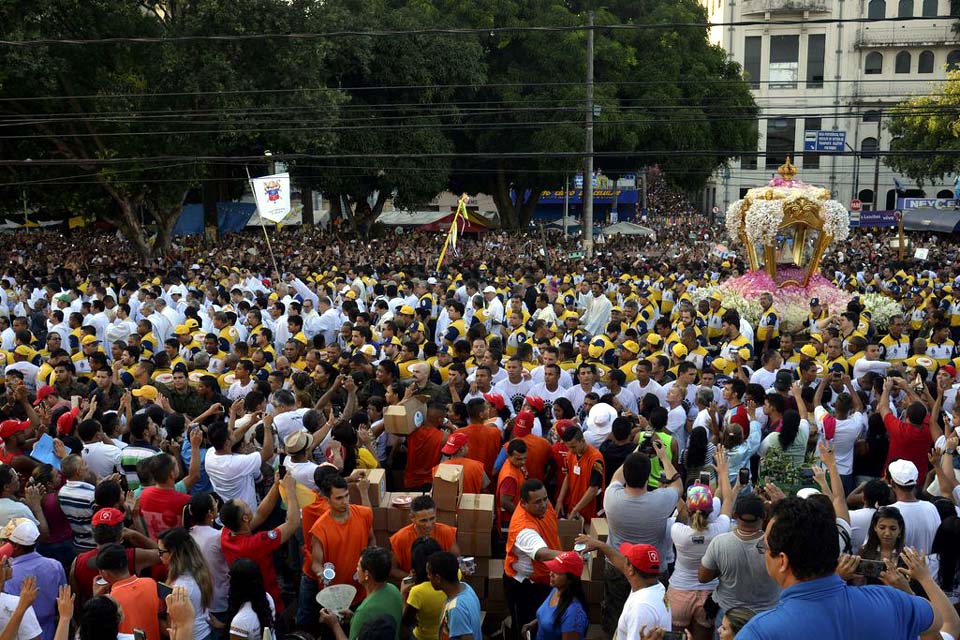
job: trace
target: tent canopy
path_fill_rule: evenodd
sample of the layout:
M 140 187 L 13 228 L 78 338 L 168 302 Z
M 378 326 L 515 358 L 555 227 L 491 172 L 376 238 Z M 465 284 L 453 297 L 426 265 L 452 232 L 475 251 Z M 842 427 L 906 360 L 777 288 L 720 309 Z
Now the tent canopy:
M 392 211 L 383 213 L 377 218 L 378 223 L 388 226 L 398 226 L 417 227 L 425 231 L 445 231 L 449 229 L 455 215 L 454 211 Z M 488 219 L 478 213 L 467 211 L 467 226 L 461 230 L 465 232 L 481 232 L 497 226 L 496 221 L 492 219 Z
M 955 231 L 960 220 L 960 209 L 940 209 L 929 207 L 920 207 L 903 210 L 903 219 L 904 229 L 912 231 L 928 231 L 942 233 L 951 233 Z
M 606 227 L 602 230 L 603 234 L 608 236 L 617 234 L 626 235 L 653 236 L 655 231 L 647 227 L 627 221 L 615 223 Z

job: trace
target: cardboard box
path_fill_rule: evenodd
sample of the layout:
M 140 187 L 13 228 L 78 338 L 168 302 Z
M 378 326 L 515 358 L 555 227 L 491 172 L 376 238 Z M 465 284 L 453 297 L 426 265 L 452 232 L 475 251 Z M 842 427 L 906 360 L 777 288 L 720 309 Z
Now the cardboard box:
M 591 519 L 590 525 L 588 530 L 588 534 L 602 542 L 606 542 L 609 534 L 609 528 L 607 518 L 598 518 L 596 517 Z
M 467 531 L 484 532 L 491 532 L 494 521 L 494 510 L 495 500 L 492 494 L 476 494 L 464 493 L 460 501 L 458 515 L 459 529 Z
M 386 472 L 382 469 L 371 469 L 364 471 L 370 483 L 368 489 L 368 495 L 371 507 L 378 507 L 383 503 L 383 499 L 386 492 Z M 348 486 L 349 490 L 349 495 L 351 504 L 362 505 L 359 483 L 350 482 Z
M 478 558 L 485 558 L 490 556 L 492 552 L 491 532 L 472 532 L 458 531 L 458 545 L 463 556 L 472 556 Z
M 483 603 L 488 612 L 494 610 L 492 603 L 501 603 L 505 606 L 506 602 L 503 587 L 503 574 L 501 570 L 500 575 L 494 576 L 492 575 L 487 578 L 487 602 Z
M 502 577 L 503 573 L 503 560 L 499 559 L 479 558 L 476 563 L 476 575 L 487 577 Z
M 384 410 L 384 427 L 387 432 L 397 435 L 408 435 L 414 431 L 423 424 L 426 416 L 427 406 L 418 399 L 414 398 L 400 405 L 391 405 Z
M 472 576 L 463 576 L 462 581 L 471 586 L 478 597 L 478 598 L 482 600 L 486 598 L 486 578 L 474 575 Z
M 605 555 L 596 551 L 591 560 L 591 580 L 598 581 L 603 581 L 605 577 L 605 569 L 607 564 Z
M 576 536 L 581 534 L 583 530 L 583 521 L 578 519 L 558 519 L 558 532 L 561 537 L 568 536 Z
M 455 511 L 459 508 L 459 504 L 462 493 L 462 465 L 440 463 L 434 475 L 432 494 L 438 510 L 443 511 Z
M 437 522 L 458 528 L 458 516 L 457 512 L 449 511 L 442 511 L 436 510 Z
M 373 526 L 374 530 L 382 530 L 386 531 L 388 528 L 388 513 L 389 507 L 392 497 L 392 493 L 388 492 L 385 492 L 379 506 L 373 507 Z
M 585 565 L 582 575 L 582 584 L 585 596 L 588 603 L 595 602 L 601 602 L 603 598 L 603 590 L 604 584 L 603 580 L 596 580 L 592 579 L 592 564 L 596 562 L 598 558 L 590 557 Z

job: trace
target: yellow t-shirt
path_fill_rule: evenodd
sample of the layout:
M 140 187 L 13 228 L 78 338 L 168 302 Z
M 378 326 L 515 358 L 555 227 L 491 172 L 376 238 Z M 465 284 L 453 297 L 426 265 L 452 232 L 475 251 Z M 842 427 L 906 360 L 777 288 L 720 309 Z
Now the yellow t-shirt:
M 434 589 L 428 580 L 411 588 L 407 598 L 407 603 L 418 610 L 417 625 L 414 630 L 414 636 L 419 640 L 425 640 L 438 638 L 440 621 L 447 598 L 444 592 Z
M 370 451 L 364 447 L 359 447 L 357 457 L 356 468 L 361 469 L 375 469 L 379 467 L 379 463 L 375 456 Z

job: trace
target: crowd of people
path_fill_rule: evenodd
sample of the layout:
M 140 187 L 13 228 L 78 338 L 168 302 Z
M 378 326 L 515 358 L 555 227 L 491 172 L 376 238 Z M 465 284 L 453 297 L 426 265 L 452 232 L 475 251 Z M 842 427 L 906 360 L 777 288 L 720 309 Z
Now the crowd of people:
M 930 263 L 898 262 L 887 233 L 860 231 L 824 259 L 823 273 L 851 293 L 883 293 L 902 305 L 903 313 L 881 329 L 857 298 L 840 310 L 812 301 L 803 331 L 783 332 L 767 295 L 760 321 L 752 326 L 718 296 L 693 305 L 692 290 L 744 272 L 742 260 L 711 250 L 722 230 L 690 219 L 646 239 L 609 238 L 594 260 L 568 257 L 577 240 L 495 232 L 462 240 L 437 272 L 441 236 L 416 232 L 371 240 L 346 239 L 309 227 L 272 232 L 269 249 L 261 232 L 226 237 L 216 246 L 185 239 L 156 264 L 142 264 L 120 239 L 99 232 L 11 234 L 0 254 L 0 356 L 4 385 L 0 405 L 0 638 L 49 639 L 309 637 L 479 639 L 502 630 L 483 622 L 484 601 L 465 580 L 474 567 L 459 549 L 457 528 L 440 522 L 430 488 L 439 466 L 460 466 L 464 492 L 494 495 L 493 555 L 502 558 L 508 638 L 586 638 L 595 624 L 609 638 L 801 638 L 960 638 L 960 517 L 959 297 L 960 274 L 949 242 L 931 243 Z M 374 524 L 369 475 L 384 468 L 388 490 L 414 492 L 406 525 L 384 537 Z M 399 436 L 385 419 L 417 402 L 426 408 L 414 431 Z M 603 569 L 603 602 L 588 602 L 582 579 L 588 556 Z M 581 535 L 561 542 L 561 522 L 573 520 Z M 606 521 L 606 536 L 589 534 L 594 519 Z

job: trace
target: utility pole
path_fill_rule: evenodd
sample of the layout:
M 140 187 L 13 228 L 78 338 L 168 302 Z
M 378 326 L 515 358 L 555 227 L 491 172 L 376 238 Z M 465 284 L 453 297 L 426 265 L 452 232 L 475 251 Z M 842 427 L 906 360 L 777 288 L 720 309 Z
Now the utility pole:
M 567 232 L 569 209 L 569 174 L 565 178 L 564 203 L 562 223 L 564 240 L 565 241 L 567 236 Z
M 584 162 L 583 201 L 583 218 L 582 222 L 583 242 L 586 257 L 590 260 L 593 256 L 594 241 L 593 236 L 593 145 L 594 63 L 594 17 L 593 12 L 589 10 L 587 29 L 587 65 L 586 88 L 586 157 Z
M 880 151 L 881 146 L 880 144 L 882 132 L 882 110 L 878 110 L 877 127 L 877 145 L 875 161 L 874 178 L 873 192 L 874 192 L 873 201 L 873 210 L 880 210 L 879 204 L 880 200 L 879 191 L 878 193 L 879 185 Z

